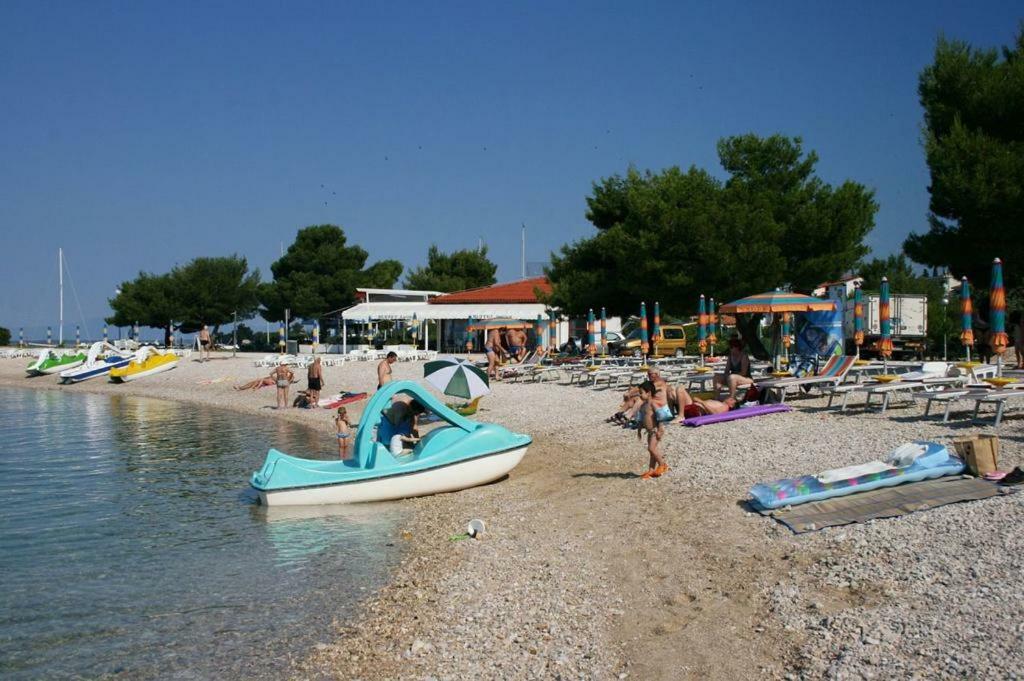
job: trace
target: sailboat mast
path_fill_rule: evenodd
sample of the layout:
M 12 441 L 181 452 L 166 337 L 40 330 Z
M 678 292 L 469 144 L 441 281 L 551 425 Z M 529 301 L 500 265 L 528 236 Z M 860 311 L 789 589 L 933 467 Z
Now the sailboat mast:
M 58 253 L 59 277 L 59 346 L 63 346 L 63 263 L 62 248 L 59 248 Z

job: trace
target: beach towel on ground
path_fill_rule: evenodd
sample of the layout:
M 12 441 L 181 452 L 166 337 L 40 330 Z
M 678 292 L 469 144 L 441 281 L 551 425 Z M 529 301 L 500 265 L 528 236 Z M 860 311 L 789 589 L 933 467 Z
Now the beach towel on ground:
M 983 499 L 1010 493 L 1011 488 L 1001 487 L 993 482 L 967 476 L 948 476 L 936 479 L 904 484 L 843 497 L 819 501 L 783 509 L 755 508 L 760 514 L 772 518 L 785 525 L 797 534 L 854 523 L 860 523 L 876 519 L 896 517 L 953 503 Z
M 355 393 L 347 392 L 326 398 L 319 399 L 318 405 L 326 409 L 333 409 L 343 405 L 358 401 L 367 397 L 367 392 Z

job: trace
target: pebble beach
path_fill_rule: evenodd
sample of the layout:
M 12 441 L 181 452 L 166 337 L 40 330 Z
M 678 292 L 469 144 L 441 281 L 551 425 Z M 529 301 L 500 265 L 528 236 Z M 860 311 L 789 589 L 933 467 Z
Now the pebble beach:
M 410 518 L 393 539 L 405 553 L 387 585 L 367 599 L 358 619 L 338 620 L 308 657 L 292 661 L 295 679 L 408 679 L 955 678 L 1019 678 L 1024 662 L 1024 494 L 1015 494 L 799 535 L 746 507 L 747 490 L 757 482 L 801 475 L 878 458 L 908 440 L 946 442 L 976 433 L 997 433 L 1001 440 L 1000 469 L 1024 464 L 1024 417 L 1011 411 L 997 431 L 988 420 L 922 418 L 922 405 L 898 406 L 883 415 L 854 404 L 844 415 L 820 398 L 797 398 L 792 412 L 692 429 L 669 424 L 663 447 L 672 471 L 657 480 L 639 480 L 648 458 L 635 433 L 604 422 L 620 402 L 620 391 L 560 384 L 498 382 L 475 416 L 533 436 L 534 442 L 523 462 L 504 481 L 456 493 L 401 501 Z M 231 387 L 269 372 L 253 365 L 254 355 L 216 355 L 207 363 L 185 357 L 175 370 L 120 386 L 99 379 L 62 387 L 53 376 L 25 378 L 23 359 L 0 359 L 0 386 L 145 396 L 299 422 L 322 433 L 322 454 L 336 447 L 330 410 L 274 409 L 274 389 L 238 392 Z M 372 391 L 376 383 L 374 361 L 325 368 L 325 393 Z M 480 540 L 451 541 L 473 517 L 486 521 L 487 531 Z M 395 379 L 421 379 L 422 362 L 400 362 L 393 367 Z M 348 406 L 354 423 L 364 402 Z M 254 470 L 266 452 L 252 452 Z

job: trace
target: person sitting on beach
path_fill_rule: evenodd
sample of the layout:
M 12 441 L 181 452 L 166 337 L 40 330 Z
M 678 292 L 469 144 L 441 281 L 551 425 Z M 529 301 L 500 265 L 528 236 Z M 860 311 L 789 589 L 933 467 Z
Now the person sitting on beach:
M 649 469 L 639 477 L 643 479 L 649 479 L 659 477 L 670 470 L 660 450 L 660 444 L 664 436 L 664 422 L 658 415 L 668 410 L 665 404 L 657 404 L 655 400 L 657 389 L 651 381 L 646 381 L 639 386 L 640 397 L 643 402 L 641 428 L 637 432 L 638 439 L 642 438 L 643 431 L 647 432 L 647 450 L 649 454 Z
M 263 387 L 267 387 L 275 385 L 276 379 L 272 371 L 268 376 L 250 381 L 241 385 L 234 386 L 234 390 L 250 390 L 254 391 Z
M 274 378 L 277 389 L 276 393 L 276 408 L 279 409 L 287 408 L 288 404 L 288 388 L 294 380 L 294 374 L 290 368 L 286 365 L 280 364 L 271 372 L 271 376 Z
M 307 392 L 310 403 L 315 406 L 318 405 L 321 391 L 324 386 L 322 365 L 321 364 L 321 358 L 317 356 L 307 370 L 307 379 L 308 385 Z
M 397 400 L 383 413 L 378 427 L 377 440 L 388 447 L 392 454 L 400 456 L 406 446 L 415 445 L 419 438 L 418 417 L 426 412 L 425 406 L 413 398 L 409 402 Z
M 733 397 L 728 397 L 724 400 L 704 399 L 692 397 L 686 389 L 679 387 L 677 391 L 681 412 L 685 418 L 691 418 L 704 415 L 725 413 L 738 407 L 738 400 Z
M 349 459 L 349 440 L 351 433 L 351 425 L 349 422 L 346 408 L 343 406 L 338 408 L 335 419 L 336 435 L 340 459 L 345 460 Z
M 714 390 L 723 390 L 728 389 L 728 397 L 735 399 L 738 388 L 747 388 L 755 383 L 751 377 L 749 358 L 743 350 L 742 340 L 732 337 L 729 342 L 729 354 L 727 358 L 724 373 L 715 375 L 713 379 Z
M 396 352 L 391 351 L 386 354 L 385 359 L 380 362 L 377 367 L 377 373 L 378 379 L 377 390 L 379 390 L 386 384 L 392 381 L 392 365 L 396 362 L 398 357 Z
M 654 384 L 658 391 L 663 394 L 663 401 L 669 408 L 673 414 L 678 414 L 680 409 L 678 399 L 676 387 L 670 384 L 663 378 L 658 370 L 653 368 L 648 370 L 647 375 L 650 382 Z
M 627 425 L 635 421 L 643 402 L 640 396 L 639 388 L 635 386 L 630 386 L 623 395 L 623 400 L 615 414 L 607 419 L 606 422 L 612 422 Z

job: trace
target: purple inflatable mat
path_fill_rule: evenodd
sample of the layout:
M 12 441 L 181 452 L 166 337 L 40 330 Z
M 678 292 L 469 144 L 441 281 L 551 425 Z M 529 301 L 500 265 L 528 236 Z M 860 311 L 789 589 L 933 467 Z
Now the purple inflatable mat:
M 768 405 L 760 405 L 749 407 L 744 407 L 731 411 L 719 414 L 706 415 L 684 419 L 679 422 L 683 425 L 693 427 L 741 419 L 773 413 L 787 412 L 792 410 L 789 405 L 779 404 L 770 404 Z

